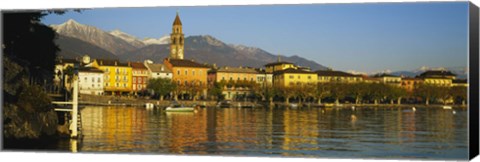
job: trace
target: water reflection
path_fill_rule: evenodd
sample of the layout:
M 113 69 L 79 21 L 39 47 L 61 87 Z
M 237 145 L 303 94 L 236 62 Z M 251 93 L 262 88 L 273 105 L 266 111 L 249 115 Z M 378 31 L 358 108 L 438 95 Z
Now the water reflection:
M 371 108 L 365 107 L 353 109 L 339 109 L 335 108 L 319 109 L 240 109 L 234 108 L 220 109 L 210 108 L 202 109 L 196 113 L 188 112 L 165 112 L 158 110 L 147 110 L 142 108 L 122 107 L 87 107 L 81 110 L 84 140 L 78 141 L 78 152 L 132 152 L 170 154 L 214 154 L 263 156 L 339 157 L 411 158 L 456 159 L 467 159 L 467 110 L 457 109 L 454 115 L 451 110 L 419 108 L 415 111 L 405 108 Z

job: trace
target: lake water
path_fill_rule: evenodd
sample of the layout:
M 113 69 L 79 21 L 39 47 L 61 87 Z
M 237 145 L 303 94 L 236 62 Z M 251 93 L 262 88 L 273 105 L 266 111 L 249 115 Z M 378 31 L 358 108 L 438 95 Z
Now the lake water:
M 83 139 L 73 142 L 62 142 L 57 145 L 57 149 L 65 149 L 70 151 L 89 152 L 167 154 L 214 155 L 253 156 L 257 157 L 262 156 L 279 157 L 283 156 L 296 157 L 319 157 L 397 159 L 401 158 L 410 159 L 464 159 L 468 158 L 467 123 L 468 110 L 464 109 L 445 110 L 440 108 L 417 108 L 416 112 L 408 108 L 372 108 L 364 107 L 354 110 L 346 108 L 342 109 L 333 108 L 323 109 L 314 108 L 306 109 L 269 109 L 205 108 L 196 113 L 190 112 L 168 112 L 131 107 L 86 107 L 81 110 L 82 115 Z

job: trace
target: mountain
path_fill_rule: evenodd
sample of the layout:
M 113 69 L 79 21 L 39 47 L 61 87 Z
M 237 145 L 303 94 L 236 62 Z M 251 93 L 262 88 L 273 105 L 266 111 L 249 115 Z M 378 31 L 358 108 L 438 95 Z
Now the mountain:
M 170 36 L 168 35 L 161 37 L 157 39 L 153 38 L 146 38 L 141 41 L 146 45 L 159 44 L 161 45 L 164 44 L 170 44 Z
M 137 48 L 126 41 L 111 34 L 95 27 L 81 24 L 72 19 L 71 19 L 60 25 L 50 25 L 58 34 L 78 39 L 91 44 L 95 45 L 108 51 L 116 55 L 123 53 L 127 51 L 131 51 L 137 49 Z
M 71 59 L 81 57 L 87 54 L 88 55 L 93 58 L 104 59 L 118 59 L 118 57 L 112 53 L 92 44 L 83 41 L 78 39 L 66 36 L 60 35 L 59 35 L 55 42 L 59 47 L 61 49 L 59 53 L 60 56 Z
M 141 41 L 139 41 L 136 37 L 129 34 L 123 32 L 119 30 L 114 30 L 108 33 L 112 34 L 110 35 L 116 36 L 116 37 L 121 39 L 129 43 L 133 46 L 137 48 L 140 48 L 145 46 L 145 43 Z
M 117 30 L 107 32 L 95 27 L 81 24 L 71 19 L 60 25 L 50 25 L 60 35 L 57 43 L 62 51 L 61 55 L 68 58 L 80 56 L 87 54 L 94 58 L 104 58 L 119 59 L 123 61 L 142 61 L 149 59 L 156 62 L 160 62 L 169 55 L 169 48 L 170 39 L 169 35 L 158 38 L 146 38 L 142 40 L 130 34 Z M 265 64 L 277 61 L 278 56 L 265 51 L 259 48 L 240 45 L 227 44 L 209 35 L 201 35 L 199 36 L 190 36 L 185 39 L 185 59 L 193 59 L 199 62 L 213 64 L 217 64 L 217 66 L 238 66 L 263 67 Z M 313 61 L 297 56 L 281 56 L 282 61 L 287 61 L 302 66 L 310 67 L 313 70 L 327 69 L 325 67 Z
M 203 63 L 215 64 L 218 66 L 238 66 L 259 67 L 263 67 L 265 64 L 277 61 L 278 56 L 269 53 L 261 49 L 257 48 L 240 45 L 228 45 L 221 41 L 209 35 L 205 35 L 201 36 L 190 36 L 185 39 L 185 59 L 192 59 L 198 62 Z M 142 61 L 146 59 L 152 60 L 156 62 L 160 62 L 169 55 L 169 44 L 152 44 L 134 51 L 123 53 L 125 54 L 120 55 L 120 59 L 126 61 Z M 281 56 L 282 61 L 287 61 L 302 66 L 306 66 L 314 70 L 326 69 L 327 68 L 313 61 L 302 58 L 298 56 L 290 56 L 292 57 Z

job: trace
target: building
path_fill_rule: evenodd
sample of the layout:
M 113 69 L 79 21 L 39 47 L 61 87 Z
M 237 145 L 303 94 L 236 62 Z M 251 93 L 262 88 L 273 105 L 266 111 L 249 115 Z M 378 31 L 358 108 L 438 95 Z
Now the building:
M 177 11 L 177 13 L 175 19 L 173 23 L 172 29 L 172 33 L 170 35 L 171 42 L 170 47 L 170 58 L 175 59 L 183 59 L 184 57 L 184 35 L 182 29 L 182 24 L 179 16 Z
M 452 80 L 456 79 L 456 75 L 450 72 L 451 71 L 440 70 L 437 70 L 433 71 L 427 71 L 419 75 L 418 78 L 422 78 L 423 79 L 425 84 L 428 84 L 438 86 L 442 86 L 451 87 L 452 85 Z
M 82 94 L 99 95 L 103 95 L 104 91 L 104 72 L 96 68 L 92 67 L 80 67 L 78 71 L 78 76 L 79 92 Z
M 72 88 L 71 87 L 71 85 L 69 81 L 69 75 L 73 75 L 74 71 L 74 68 L 77 67 L 77 69 L 80 65 L 80 61 L 78 61 L 75 59 L 60 59 L 55 65 L 53 82 L 57 89 L 60 89 L 60 87 L 64 87 L 68 89 Z
M 459 86 L 468 87 L 468 83 L 467 79 L 455 79 L 453 80 L 452 81 L 452 86 Z
M 136 62 L 131 62 L 130 65 L 132 69 L 132 91 L 135 93 L 145 90 L 146 90 L 147 85 L 149 77 L 149 71 L 147 67 L 142 63 Z
M 318 78 L 317 73 L 314 72 L 301 70 L 292 68 L 289 68 L 284 70 L 276 71 L 273 74 L 273 85 L 279 87 L 300 86 L 306 84 L 316 84 L 318 80 Z
M 412 92 L 414 91 L 415 87 L 417 87 L 419 85 L 423 84 L 423 80 L 419 78 L 401 78 L 401 82 L 400 86 L 406 90 L 406 91 L 411 93 Z
M 361 76 L 364 83 L 381 83 L 382 81 L 378 78 L 370 77 L 366 75 L 359 75 Z
M 105 60 L 97 59 L 92 62 L 92 67 L 95 67 L 103 71 L 104 71 L 104 90 L 106 94 L 118 95 L 127 94 L 131 92 L 132 92 L 132 67 L 128 64 L 130 63 L 122 63 L 117 60 Z
M 273 73 L 268 73 L 263 69 L 256 69 L 257 71 L 257 78 L 256 80 L 257 84 L 261 85 L 262 86 L 271 86 L 273 83 Z
M 227 100 L 238 98 L 244 98 L 252 94 L 251 87 L 247 86 L 247 84 L 256 84 L 257 75 L 257 71 L 253 68 L 245 67 L 222 67 L 217 69 L 213 69 L 208 72 L 208 80 L 211 85 L 215 82 L 220 83 L 218 82 L 229 83 L 235 83 L 232 85 L 224 85 L 222 92 Z M 237 84 L 241 82 L 243 84 Z
M 363 78 L 361 76 L 348 73 L 340 71 L 326 70 L 320 70 L 314 72 L 317 73 L 318 77 L 318 82 L 321 83 L 353 83 L 362 82 L 363 80 Z
M 149 72 L 149 78 L 152 79 L 161 78 L 172 79 L 172 72 L 163 64 L 154 64 L 153 62 L 149 62 L 147 60 L 144 64 L 147 68 Z
M 379 79 L 381 84 L 382 83 L 389 85 L 396 86 L 401 86 L 402 78 L 399 76 L 392 75 L 390 74 L 383 73 L 381 74 L 377 74 L 372 77 Z
M 270 63 L 265 65 L 266 70 L 264 70 L 268 73 L 272 73 L 277 71 L 281 71 L 287 69 L 297 69 L 297 65 L 296 67 L 293 63 L 288 62 L 280 61 L 280 58 L 278 62 L 276 62 Z
M 246 67 L 222 67 L 217 69 L 213 69 L 208 72 L 209 77 L 209 81 L 216 82 L 226 81 L 224 82 L 232 81 L 247 81 L 256 82 L 257 76 L 257 72 L 255 69 Z
M 207 78 L 207 73 L 210 68 L 209 66 L 198 63 L 191 60 L 176 59 L 166 58 L 164 61 L 165 66 L 171 71 L 172 71 L 172 80 L 179 85 L 179 86 L 185 88 L 183 89 L 188 89 L 194 87 L 201 87 L 201 88 L 205 97 L 206 96 Z

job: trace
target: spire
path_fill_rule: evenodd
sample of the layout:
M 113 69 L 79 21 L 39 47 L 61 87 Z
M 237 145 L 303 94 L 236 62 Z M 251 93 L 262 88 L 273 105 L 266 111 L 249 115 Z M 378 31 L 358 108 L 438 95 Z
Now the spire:
M 278 55 L 278 60 L 276 61 L 281 62 L 281 55 Z
M 177 11 L 177 12 L 173 25 L 182 25 L 181 21 L 180 20 L 178 10 Z

